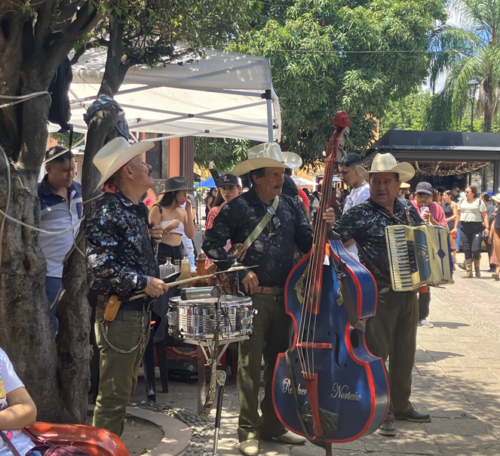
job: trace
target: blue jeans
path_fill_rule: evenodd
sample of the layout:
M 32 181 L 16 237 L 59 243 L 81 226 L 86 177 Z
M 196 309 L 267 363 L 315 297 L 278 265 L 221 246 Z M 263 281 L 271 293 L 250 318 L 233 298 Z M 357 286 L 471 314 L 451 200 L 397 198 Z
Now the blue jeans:
M 27 453 L 27 456 L 43 456 L 41 452 L 37 451 L 29 451 L 31 452 Z
M 46 294 L 50 305 L 52 305 L 56 299 L 62 287 L 62 278 L 52 277 L 46 276 Z M 58 320 L 56 316 L 56 312 L 57 302 L 50 310 L 54 322 L 56 326 L 56 336 L 59 328 Z

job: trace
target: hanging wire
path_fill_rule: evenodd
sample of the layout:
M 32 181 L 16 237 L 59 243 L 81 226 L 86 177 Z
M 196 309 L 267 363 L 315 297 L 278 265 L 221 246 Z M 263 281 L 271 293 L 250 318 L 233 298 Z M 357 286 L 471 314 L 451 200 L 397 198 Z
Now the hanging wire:
M 10 162 L 2 146 L 0 144 L 0 150 L 4 158 L 6 163 L 7 175 L 7 179 L 8 189 L 6 207 L 6 212 L 8 212 L 10 207 L 11 193 L 11 179 Z M 3 236 L 6 218 L 5 215 L 0 226 L 0 271 L 1 269 L 2 254 L 3 240 Z

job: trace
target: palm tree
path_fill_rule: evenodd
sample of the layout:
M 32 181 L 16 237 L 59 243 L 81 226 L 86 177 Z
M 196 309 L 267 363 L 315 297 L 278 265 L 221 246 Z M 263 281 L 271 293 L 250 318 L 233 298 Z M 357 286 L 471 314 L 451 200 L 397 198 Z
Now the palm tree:
M 500 91 L 499 85 L 500 79 L 500 0 L 450 0 L 450 8 L 458 12 L 464 26 L 460 27 L 445 25 L 437 29 L 431 41 L 431 87 L 435 86 L 436 79 L 444 72 L 448 73 L 444 92 L 451 101 L 445 105 L 452 111 L 448 115 L 456 126 L 461 122 L 461 114 L 467 107 L 470 102 L 468 96 L 468 82 L 475 78 L 480 83 L 479 98 L 477 106 L 477 112 L 484 115 L 484 132 L 491 132 L 492 118 L 496 113 Z

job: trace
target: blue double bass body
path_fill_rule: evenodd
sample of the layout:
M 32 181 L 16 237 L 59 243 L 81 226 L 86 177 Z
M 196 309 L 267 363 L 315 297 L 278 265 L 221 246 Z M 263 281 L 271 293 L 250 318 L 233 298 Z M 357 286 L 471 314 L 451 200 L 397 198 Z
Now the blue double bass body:
M 366 347 L 364 333 L 352 327 L 348 319 L 340 289 L 334 262 L 345 271 L 347 285 L 355 303 L 356 313 L 359 319 L 367 318 L 375 314 L 377 297 L 376 285 L 370 272 L 350 256 L 340 241 L 330 241 L 329 265 L 323 266 L 323 283 L 320 308 L 317 318 L 315 341 L 319 344 L 329 344 L 332 348 L 311 350 L 318 377 L 318 404 L 323 424 L 324 435 L 322 439 L 327 443 L 349 442 L 375 431 L 384 422 L 389 406 L 388 383 L 382 360 L 372 355 Z M 275 369 L 273 388 L 273 399 L 278 416 L 284 426 L 296 433 L 306 436 L 297 415 L 296 398 L 299 410 L 307 416 L 311 405 L 296 346 L 302 311 L 301 285 L 304 280 L 308 266 L 309 254 L 299 262 L 289 276 L 285 296 L 286 310 L 293 320 L 294 332 L 287 363 L 286 354 L 280 354 Z M 315 436 L 312 420 L 306 417 L 303 421 L 310 436 Z M 295 385 L 297 395 L 291 390 Z
M 322 220 L 318 220 L 315 228 L 313 249 L 294 268 L 289 275 L 285 289 L 285 301 L 286 311 L 293 321 L 293 334 L 288 351 L 278 356 L 273 379 L 273 401 L 278 418 L 287 429 L 306 437 L 312 442 L 326 449 L 327 455 L 331 453 L 331 443 L 349 442 L 375 431 L 385 420 L 389 407 L 389 386 L 383 361 L 369 352 L 365 342 L 364 328 L 366 319 L 376 314 L 377 288 L 373 277 L 369 271 L 349 254 L 339 240 L 327 240 L 327 226 Z M 333 162 L 336 158 L 337 148 L 348 131 L 349 121 L 346 113 L 338 112 L 334 122 L 340 117 L 340 122 L 336 123 L 337 131 L 330 140 L 329 148 L 335 139 L 335 149 L 325 167 L 324 182 L 330 182 L 333 176 Z M 330 204 L 331 191 L 325 188 L 322 205 L 318 213 L 323 213 Z

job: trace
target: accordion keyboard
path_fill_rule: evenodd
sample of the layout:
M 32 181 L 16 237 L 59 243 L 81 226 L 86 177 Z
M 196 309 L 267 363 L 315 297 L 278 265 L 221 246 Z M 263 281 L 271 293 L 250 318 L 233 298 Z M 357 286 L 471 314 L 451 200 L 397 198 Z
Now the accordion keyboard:
M 436 226 L 426 226 L 410 227 L 403 225 L 394 225 L 386 228 L 386 235 L 392 284 L 394 291 L 410 291 L 418 289 L 421 285 L 433 285 L 447 283 L 453 283 L 452 276 L 452 267 L 447 228 Z

